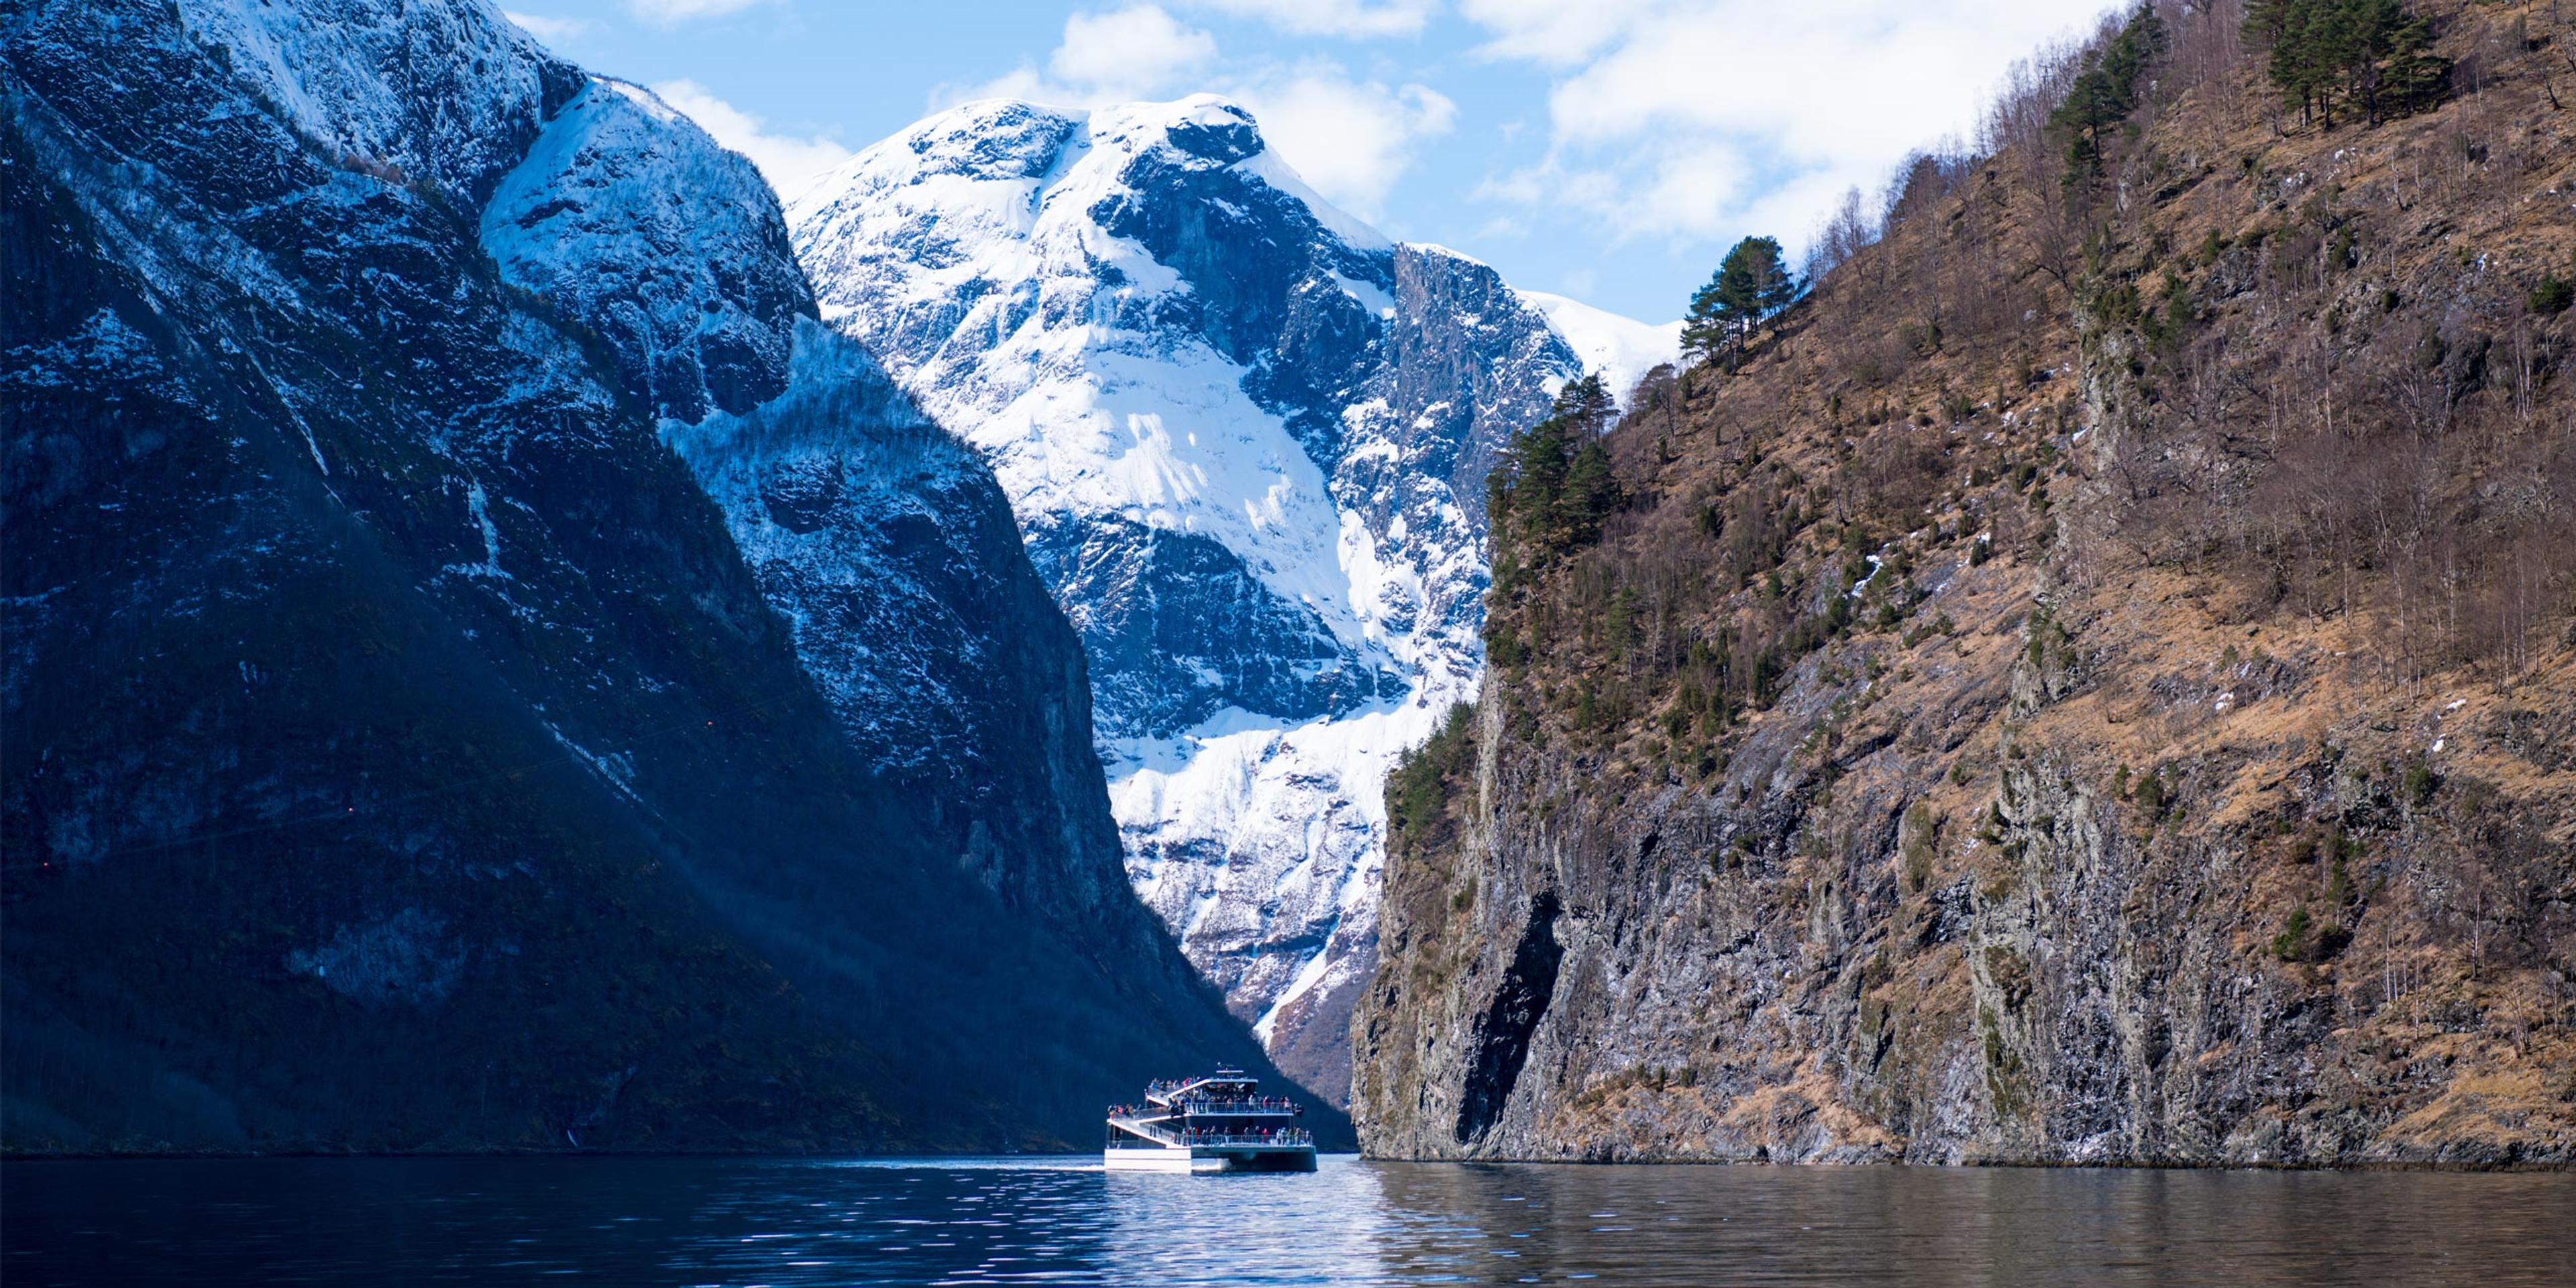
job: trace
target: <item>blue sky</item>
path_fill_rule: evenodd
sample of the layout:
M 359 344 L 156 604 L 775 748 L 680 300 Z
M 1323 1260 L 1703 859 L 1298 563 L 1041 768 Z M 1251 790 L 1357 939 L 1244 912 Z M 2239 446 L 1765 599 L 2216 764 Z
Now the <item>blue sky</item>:
M 2093 0 L 1182 0 L 1067 4 L 1014 0 L 510 0 L 512 15 L 561 53 L 595 70 L 648 84 L 762 167 L 782 191 L 938 108 L 999 93 L 1073 106 L 1214 90 L 1252 107 L 1273 147 L 1329 198 L 1399 239 L 1442 243 L 1497 265 L 1515 285 L 1566 294 L 1649 322 L 1672 318 L 1736 237 L 1766 232 L 1796 247 L 1849 185 L 1873 188 L 1908 149 L 1972 127 L 1979 102 L 2015 59 L 2089 24 L 2101 9 Z

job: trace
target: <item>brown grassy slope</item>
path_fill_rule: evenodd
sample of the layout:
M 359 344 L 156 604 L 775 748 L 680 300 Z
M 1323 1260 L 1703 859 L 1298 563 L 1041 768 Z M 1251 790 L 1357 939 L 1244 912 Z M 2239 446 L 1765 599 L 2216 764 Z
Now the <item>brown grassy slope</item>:
M 1463 736 L 1436 744 L 1448 807 L 1393 839 L 1382 969 L 1355 1021 L 1355 1098 L 1369 1149 L 1415 1156 L 2148 1159 L 2152 1161 L 2565 1160 L 2576 1154 L 2576 580 L 2576 316 L 2530 306 L 2543 274 L 2576 275 L 2576 120 L 2576 24 L 2549 4 L 2427 4 L 2459 69 L 2448 103 L 2381 127 L 2299 128 L 2223 33 L 2178 17 L 2176 50 L 2102 183 L 2066 197 L 2055 157 L 2024 139 L 1987 160 L 1919 165 L 1883 240 L 1837 270 L 1739 365 L 1649 386 L 1610 443 L 1632 501 L 1598 546 L 1564 556 L 1498 549 L 1487 695 Z

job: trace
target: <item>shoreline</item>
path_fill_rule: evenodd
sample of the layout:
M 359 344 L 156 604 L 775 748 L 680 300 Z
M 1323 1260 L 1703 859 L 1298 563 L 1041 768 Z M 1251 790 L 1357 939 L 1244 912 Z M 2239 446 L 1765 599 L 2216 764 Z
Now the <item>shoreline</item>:
M 1581 1159 L 1483 1159 L 1382 1157 L 1349 1150 L 1324 1150 L 1318 1155 L 1375 1164 L 1509 1168 L 1784 1168 L 1858 1171 L 1876 1169 L 1968 1172 L 1984 1170 L 2526 1174 L 2576 1174 L 2576 1160 L 2518 1160 L 2499 1162 L 2401 1160 L 2213 1162 L 2125 1160 L 2074 1161 L 2058 1160 L 1986 1159 L 1948 1163 L 1883 1160 L 1852 1162 L 1781 1162 L 1768 1160 L 1689 1158 L 1599 1160 Z M 1098 1151 L 895 1153 L 812 1151 L 533 1149 L 378 1151 L 312 1149 L 263 1151 L 250 1150 L 26 1152 L 0 1149 L 0 1166 L 29 1163 L 184 1161 L 312 1160 L 616 1159 L 626 1161 L 704 1159 L 916 1162 L 1096 1159 Z

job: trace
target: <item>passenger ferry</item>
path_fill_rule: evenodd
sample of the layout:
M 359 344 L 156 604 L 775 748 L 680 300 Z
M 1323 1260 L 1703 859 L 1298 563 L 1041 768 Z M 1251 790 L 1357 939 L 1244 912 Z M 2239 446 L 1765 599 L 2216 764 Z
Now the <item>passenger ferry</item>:
M 1154 1082 L 1145 1089 L 1143 1104 L 1110 1106 L 1104 1164 L 1109 1171 L 1195 1172 L 1246 1171 L 1313 1172 L 1317 1166 L 1312 1133 L 1296 1124 L 1303 1107 L 1288 1098 L 1260 1095 L 1258 1081 L 1239 1070 L 1221 1067 L 1210 1077 Z

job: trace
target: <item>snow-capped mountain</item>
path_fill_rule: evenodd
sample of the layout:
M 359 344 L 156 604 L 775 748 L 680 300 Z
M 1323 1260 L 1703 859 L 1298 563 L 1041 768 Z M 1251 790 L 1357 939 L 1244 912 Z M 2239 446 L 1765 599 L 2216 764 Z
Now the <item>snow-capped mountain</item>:
M 1090 1139 L 1102 1092 L 1202 1059 L 1261 1059 L 1129 889 L 1091 732 L 1085 657 L 979 456 L 936 430 L 861 346 L 822 326 L 774 198 L 752 169 L 646 93 L 557 60 L 482 0 L 37 0 L 0 9 L 0 549 L 0 845 L 12 858 L 0 932 L 9 1141 L 23 1149 L 994 1148 Z
M 1489 267 L 1443 248 L 1393 243 L 1308 190 L 1236 104 L 1202 96 L 1081 113 L 993 99 L 953 109 L 863 152 L 792 202 L 788 222 L 827 322 L 868 345 L 935 418 L 979 448 L 1010 497 L 1034 560 L 1081 634 L 1091 665 L 1095 720 L 1134 885 L 1289 1070 L 1337 1101 L 1347 1088 L 1346 1017 L 1373 963 L 1386 769 L 1474 687 L 1481 668 L 1482 478 L 1502 440 L 1544 415 L 1556 388 L 1589 365 L 1621 373 L 1671 354 L 1658 332 L 1567 301 L 1515 292 Z
M 1042 624 L 1055 610 L 1027 568 L 1011 513 L 977 454 L 933 425 L 859 344 L 821 325 L 772 192 L 754 168 L 640 86 L 594 76 L 551 117 L 523 160 L 498 186 L 479 224 L 502 277 L 598 335 L 627 385 L 653 407 L 663 437 L 693 469 L 792 635 L 798 656 L 873 769 L 920 792 L 939 838 L 981 882 L 1110 956 L 1152 950 L 1120 878 L 1120 843 L 1099 798 L 1082 658 Z

